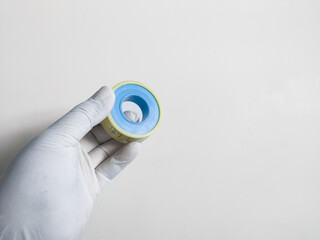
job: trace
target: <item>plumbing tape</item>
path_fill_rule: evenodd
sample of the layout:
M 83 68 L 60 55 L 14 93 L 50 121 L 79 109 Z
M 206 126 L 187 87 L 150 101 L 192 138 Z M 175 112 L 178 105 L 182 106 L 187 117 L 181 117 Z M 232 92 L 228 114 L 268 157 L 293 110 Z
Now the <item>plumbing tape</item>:
M 115 101 L 113 109 L 106 119 L 101 123 L 107 133 L 113 138 L 123 143 L 128 143 L 134 141 L 141 142 L 154 133 L 158 128 L 161 121 L 161 106 L 158 99 L 152 90 L 142 83 L 134 81 L 125 81 L 119 83 L 112 88 L 115 94 Z M 142 120 L 136 122 L 131 119 L 130 120 L 125 116 L 129 116 L 123 112 L 123 102 L 132 102 L 137 105 L 138 105 L 142 113 Z

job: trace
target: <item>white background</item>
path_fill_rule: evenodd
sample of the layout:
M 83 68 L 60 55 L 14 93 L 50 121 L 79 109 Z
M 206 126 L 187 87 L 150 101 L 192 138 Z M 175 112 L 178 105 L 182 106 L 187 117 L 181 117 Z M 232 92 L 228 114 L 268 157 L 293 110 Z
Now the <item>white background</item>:
M 259 1 L 217 0 L 107 1 L 71 1 L 9 0 L 0 2 L 0 144 L 1 169 L 28 139 L 38 134 L 72 107 L 87 98 L 102 85 L 112 86 L 121 80 L 137 80 L 145 83 L 155 90 L 163 104 L 164 118 L 159 131 L 146 142 L 139 157 L 104 190 L 97 203 L 83 240 L 123 240 L 127 239 L 152 240 L 302 240 L 320 239 L 320 26 L 320 1 L 268 0 Z

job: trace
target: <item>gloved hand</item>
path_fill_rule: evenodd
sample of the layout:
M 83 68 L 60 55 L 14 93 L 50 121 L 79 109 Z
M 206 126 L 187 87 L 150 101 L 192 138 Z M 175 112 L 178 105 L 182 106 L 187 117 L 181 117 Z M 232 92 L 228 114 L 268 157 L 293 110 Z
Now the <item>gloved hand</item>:
M 99 123 L 110 113 L 114 103 L 114 92 L 107 87 L 103 87 L 86 101 L 78 105 L 51 126 L 43 133 L 26 144 L 15 156 L 9 164 L 0 179 L 0 240 L 73 240 L 78 239 L 90 215 L 94 202 L 102 187 L 105 183 L 111 180 L 136 157 L 139 151 L 140 143 L 122 144 L 110 138 Z

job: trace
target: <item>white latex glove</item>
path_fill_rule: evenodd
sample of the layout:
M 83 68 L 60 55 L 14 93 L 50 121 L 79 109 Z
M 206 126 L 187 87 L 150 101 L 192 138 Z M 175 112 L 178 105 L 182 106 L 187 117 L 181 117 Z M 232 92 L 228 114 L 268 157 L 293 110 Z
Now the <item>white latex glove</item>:
M 114 104 L 114 92 L 107 87 L 103 87 L 86 101 L 78 105 L 51 126 L 43 133 L 26 144 L 14 157 L 2 175 L 0 181 L 0 240 L 73 240 L 78 239 L 90 215 L 95 200 L 102 186 L 112 179 L 136 157 L 139 151 L 140 143 L 122 144 L 110 138 L 99 123 L 108 115 Z

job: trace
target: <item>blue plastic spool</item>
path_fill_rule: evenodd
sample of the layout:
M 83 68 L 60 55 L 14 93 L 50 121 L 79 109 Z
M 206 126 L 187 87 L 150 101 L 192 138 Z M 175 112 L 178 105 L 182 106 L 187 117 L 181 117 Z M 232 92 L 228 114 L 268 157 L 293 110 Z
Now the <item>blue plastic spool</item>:
M 138 141 L 142 141 L 154 132 L 158 126 L 160 122 L 161 116 L 161 107 L 157 98 L 153 92 L 146 86 L 140 83 L 132 81 L 127 81 L 116 85 L 113 89 L 115 93 L 115 103 L 113 108 L 110 114 L 102 123 L 106 131 L 114 138 L 122 142 Z M 139 106 L 142 112 L 142 118 L 141 122 L 134 122 L 129 120 L 124 116 L 122 108 L 122 104 L 127 101 L 133 102 Z

